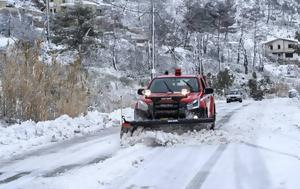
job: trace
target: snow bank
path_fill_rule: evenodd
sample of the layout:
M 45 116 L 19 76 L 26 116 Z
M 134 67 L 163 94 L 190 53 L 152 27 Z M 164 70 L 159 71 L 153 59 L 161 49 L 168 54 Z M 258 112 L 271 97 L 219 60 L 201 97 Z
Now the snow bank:
M 22 153 L 29 150 L 48 144 L 52 142 L 56 142 L 66 140 L 72 138 L 76 136 L 81 136 L 87 134 L 91 134 L 103 129 L 114 126 L 120 126 L 120 111 L 116 111 L 110 114 L 104 113 L 99 113 L 97 110 L 92 112 L 88 112 L 87 115 L 74 118 L 64 115 L 54 120 L 50 121 L 45 121 L 37 123 L 33 121 L 27 121 L 20 124 L 17 124 L 7 127 L 0 126 L 0 159 L 5 158 Z M 131 112 L 129 108 L 124 110 L 126 113 L 130 114 Z

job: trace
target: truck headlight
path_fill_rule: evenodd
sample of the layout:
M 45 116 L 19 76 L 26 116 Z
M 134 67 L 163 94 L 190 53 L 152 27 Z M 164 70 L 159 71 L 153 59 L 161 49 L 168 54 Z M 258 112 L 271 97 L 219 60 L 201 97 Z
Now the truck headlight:
M 181 92 L 182 95 L 185 96 L 188 94 L 189 94 L 189 90 L 187 89 L 182 89 Z
M 145 90 L 144 93 L 145 96 L 149 97 L 151 95 L 151 91 L 149 90 Z
M 190 110 L 199 108 L 199 100 L 197 99 L 195 100 L 191 103 L 187 104 L 187 109 Z

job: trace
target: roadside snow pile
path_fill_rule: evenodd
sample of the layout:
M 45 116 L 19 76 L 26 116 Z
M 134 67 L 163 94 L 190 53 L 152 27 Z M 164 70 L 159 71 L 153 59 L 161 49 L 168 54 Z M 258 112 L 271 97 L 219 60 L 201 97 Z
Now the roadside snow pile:
M 236 143 L 247 141 L 244 135 L 240 135 L 237 133 L 230 133 L 226 131 L 222 130 L 208 130 L 204 129 L 199 131 L 190 131 L 181 135 L 174 133 L 168 133 L 161 131 L 138 131 L 131 137 L 125 135 L 122 141 L 122 145 L 126 146 L 133 145 L 140 143 L 151 146 L 170 146 L 178 144 L 185 144 L 189 145 L 206 144 L 211 145 L 215 144 L 219 144 Z
M 110 114 L 94 111 L 87 114 L 87 115 L 74 118 L 64 115 L 54 120 L 41 122 L 27 121 L 20 124 L 16 124 L 11 126 L 6 127 L 0 126 L 0 159 L 9 157 L 13 155 L 19 154 L 42 145 L 50 144 L 52 142 L 56 142 L 66 140 L 76 136 L 80 136 L 93 133 L 105 128 L 115 126 L 119 126 L 120 120 L 116 118 L 121 116 L 118 116 L 118 112 L 114 112 Z M 126 109 L 126 112 L 130 113 L 130 109 Z
M 122 115 L 124 115 L 126 119 L 126 120 L 130 121 L 134 119 L 134 110 L 131 108 L 126 108 L 122 109 Z M 114 120 L 120 120 L 121 118 L 121 109 L 118 109 L 110 113 L 110 118 Z

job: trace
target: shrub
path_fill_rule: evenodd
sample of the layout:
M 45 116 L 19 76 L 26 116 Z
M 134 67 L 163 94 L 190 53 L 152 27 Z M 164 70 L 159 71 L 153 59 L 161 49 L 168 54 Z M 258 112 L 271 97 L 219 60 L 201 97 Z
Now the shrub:
M 73 64 L 67 65 L 62 65 L 55 62 L 54 60 L 49 64 L 42 63 L 39 59 L 40 44 L 36 43 L 34 47 L 30 47 L 26 42 L 20 42 L 16 45 L 20 47 L 13 50 L 14 54 L 8 55 L 4 60 L 2 78 L 1 77 L 2 85 L 1 97 L 2 116 L 12 119 L 26 120 L 30 119 L 37 121 L 53 119 L 63 114 L 67 114 L 73 117 L 85 112 L 87 108 L 88 95 L 88 91 L 86 83 L 86 74 L 82 69 L 79 58 Z
M 250 95 L 253 99 L 258 100 L 263 99 L 264 93 L 264 91 L 262 89 L 264 82 L 265 81 L 262 81 L 258 82 L 257 80 L 257 76 L 255 72 L 253 72 L 252 77 L 248 82 L 248 86 L 250 90 Z

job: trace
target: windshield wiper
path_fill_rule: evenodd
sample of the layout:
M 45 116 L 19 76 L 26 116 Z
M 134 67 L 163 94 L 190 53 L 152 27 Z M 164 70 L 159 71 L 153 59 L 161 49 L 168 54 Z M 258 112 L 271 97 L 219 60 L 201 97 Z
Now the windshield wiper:
M 164 82 L 163 80 L 163 82 L 167 88 L 169 92 L 173 92 L 173 91 L 168 85 L 165 80 Z
M 184 83 L 190 88 L 190 92 L 193 92 L 194 91 L 192 86 L 187 82 L 183 80 Z

